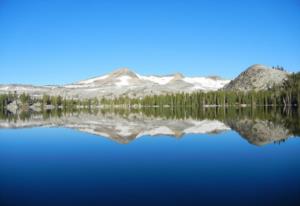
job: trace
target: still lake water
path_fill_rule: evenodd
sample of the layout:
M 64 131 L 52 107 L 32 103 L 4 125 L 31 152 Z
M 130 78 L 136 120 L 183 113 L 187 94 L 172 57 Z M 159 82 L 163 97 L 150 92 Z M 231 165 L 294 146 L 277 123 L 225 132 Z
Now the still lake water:
M 23 117 L 0 119 L 0 132 L 0 205 L 166 205 L 230 204 L 235 205 L 300 205 L 300 138 L 298 138 L 299 119 L 297 115 L 283 116 L 280 112 L 254 116 L 237 114 L 235 119 L 231 114 L 229 119 L 222 117 L 218 114 L 206 114 L 208 118 L 162 118 L 138 113 L 134 115 L 88 114 L 65 115 L 52 117 L 35 115 Z

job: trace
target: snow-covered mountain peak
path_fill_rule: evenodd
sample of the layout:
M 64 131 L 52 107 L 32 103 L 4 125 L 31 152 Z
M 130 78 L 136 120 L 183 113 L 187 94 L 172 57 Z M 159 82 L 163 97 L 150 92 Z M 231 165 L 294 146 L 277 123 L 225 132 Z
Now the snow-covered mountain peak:
M 124 76 L 128 76 L 132 78 L 138 78 L 137 74 L 136 73 L 132 71 L 128 68 L 124 67 L 126 68 L 121 68 L 117 70 L 116 70 L 109 74 L 109 78 L 116 78 Z
M 124 67 L 116 70 L 108 74 L 96 77 L 81 81 L 78 82 L 70 85 L 67 85 L 67 87 L 71 87 L 81 85 L 81 86 L 92 85 L 96 85 L 106 83 L 111 83 L 118 82 L 118 80 L 127 79 L 133 78 L 137 79 L 138 77 L 135 73 L 128 68 Z
M 175 73 L 173 77 L 173 80 L 182 80 L 184 77 L 184 75 L 180 73 Z
M 163 76 L 153 75 L 147 76 L 138 74 L 134 72 L 128 68 L 121 68 L 106 75 L 101 76 L 89 79 L 74 84 L 66 85 L 65 84 L 65 88 L 73 89 L 78 88 L 87 89 L 95 95 L 104 95 L 107 93 L 113 93 L 115 96 L 124 95 L 124 94 L 132 96 L 143 96 L 151 94 L 171 93 L 178 92 L 208 91 L 214 91 L 224 87 L 229 81 L 218 78 L 208 77 L 185 77 L 182 73 L 177 73 L 170 75 Z
M 85 98 L 104 97 L 115 98 L 120 96 L 137 97 L 143 97 L 147 95 L 155 95 L 175 93 L 180 92 L 184 92 L 188 93 L 196 91 L 214 91 L 224 87 L 230 80 L 223 80 L 218 78 L 200 77 L 186 77 L 180 73 L 176 73 L 171 75 L 162 76 L 152 75 L 149 76 L 137 74 L 128 68 L 121 68 L 108 74 L 88 79 L 71 84 L 53 87 L 37 87 L 31 86 L 30 88 L 18 89 L 12 85 L 1 87 L 0 85 L 0 90 L 5 92 L 18 90 L 20 92 L 26 92 L 34 95 L 35 96 L 41 96 L 46 93 L 50 95 L 58 95 L 65 96 L 69 98 Z

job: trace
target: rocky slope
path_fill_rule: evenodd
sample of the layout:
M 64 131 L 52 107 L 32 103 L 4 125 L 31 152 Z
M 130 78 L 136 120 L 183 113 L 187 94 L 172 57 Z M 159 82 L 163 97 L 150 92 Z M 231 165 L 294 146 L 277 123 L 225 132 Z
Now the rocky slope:
M 42 86 L 38 87 L 29 85 L 0 85 L 0 93 L 14 92 L 21 93 L 25 92 L 34 96 L 40 96 L 44 94 L 55 95 L 60 95 L 69 98 L 84 98 L 103 97 L 112 98 L 124 95 L 131 97 L 141 97 L 148 95 L 182 92 L 205 91 L 213 91 L 224 87 L 229 81 L 213 77 L 185 77 L 179 73 L 173 75 L 163 76 L 145 76 L 134 73 L 127 68 L 123 68 L 109 74 L 81 81 L 75 83 L 62 86 Z
M 242 91 L 257 90 L 255 91 L 261 90 L 265 90 L 270 88 L 275 85 L 280 85 L 286 78 L 288 73 L 284 71 L 269 68 L 263 65 L 257 64 L 251 66 L 228 84 L 223 88 L 226 90 L 238 90 Z

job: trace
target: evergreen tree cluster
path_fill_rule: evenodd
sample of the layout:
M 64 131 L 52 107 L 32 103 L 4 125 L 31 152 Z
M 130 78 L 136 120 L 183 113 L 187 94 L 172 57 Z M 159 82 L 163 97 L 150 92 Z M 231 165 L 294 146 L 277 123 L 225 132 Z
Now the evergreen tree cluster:
M 5 107 L 12 102 L 18 99 L 18 97 L 16 93 L 12 94 L 13 93 L 10 93 L 6 94 L 0 94 L 0 109 L 3 110 L 4 110 Z
M 282 66 L 276 65 L 278 66 L 272 66 L 272 69 L 283 71 L 285 71 L 284 67 Z
M 72 99 L 64 98 L 60 96 L 55 96 L 43 95 L 42 99 L 38 101 L 41 103 L 41 108 L 44 109 L 52 108 L 59 109 L 57 108 L 72 110 L 78 108 L 89 108 L 93 105 L 98 105 L 98 100 L 97 98 L 91 99 Z

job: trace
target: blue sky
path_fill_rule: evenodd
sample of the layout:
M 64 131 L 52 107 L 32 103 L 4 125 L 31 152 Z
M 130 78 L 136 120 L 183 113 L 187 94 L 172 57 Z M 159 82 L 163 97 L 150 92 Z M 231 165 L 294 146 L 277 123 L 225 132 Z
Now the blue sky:
M 188 76 L 198 76 L 217 75 L 227 78 L 233 78 L 253 63 L 260 63 L 268 65 L 281 65 L 290 71 L 300 71 L 300 0 L 267 1 L 263 0 L 235 1 L 196 1 L 182 0 L 120 1 L 114 0 L 100 1 L 57 0 L 42 1 L 24 0 L 20 1 L 8 0 L 0 0 L 0 83 L 64 84 L 91 77 L 104 74 L 120 67 L 128 67 L 141 74 L 167 74 L 180 72 Z

